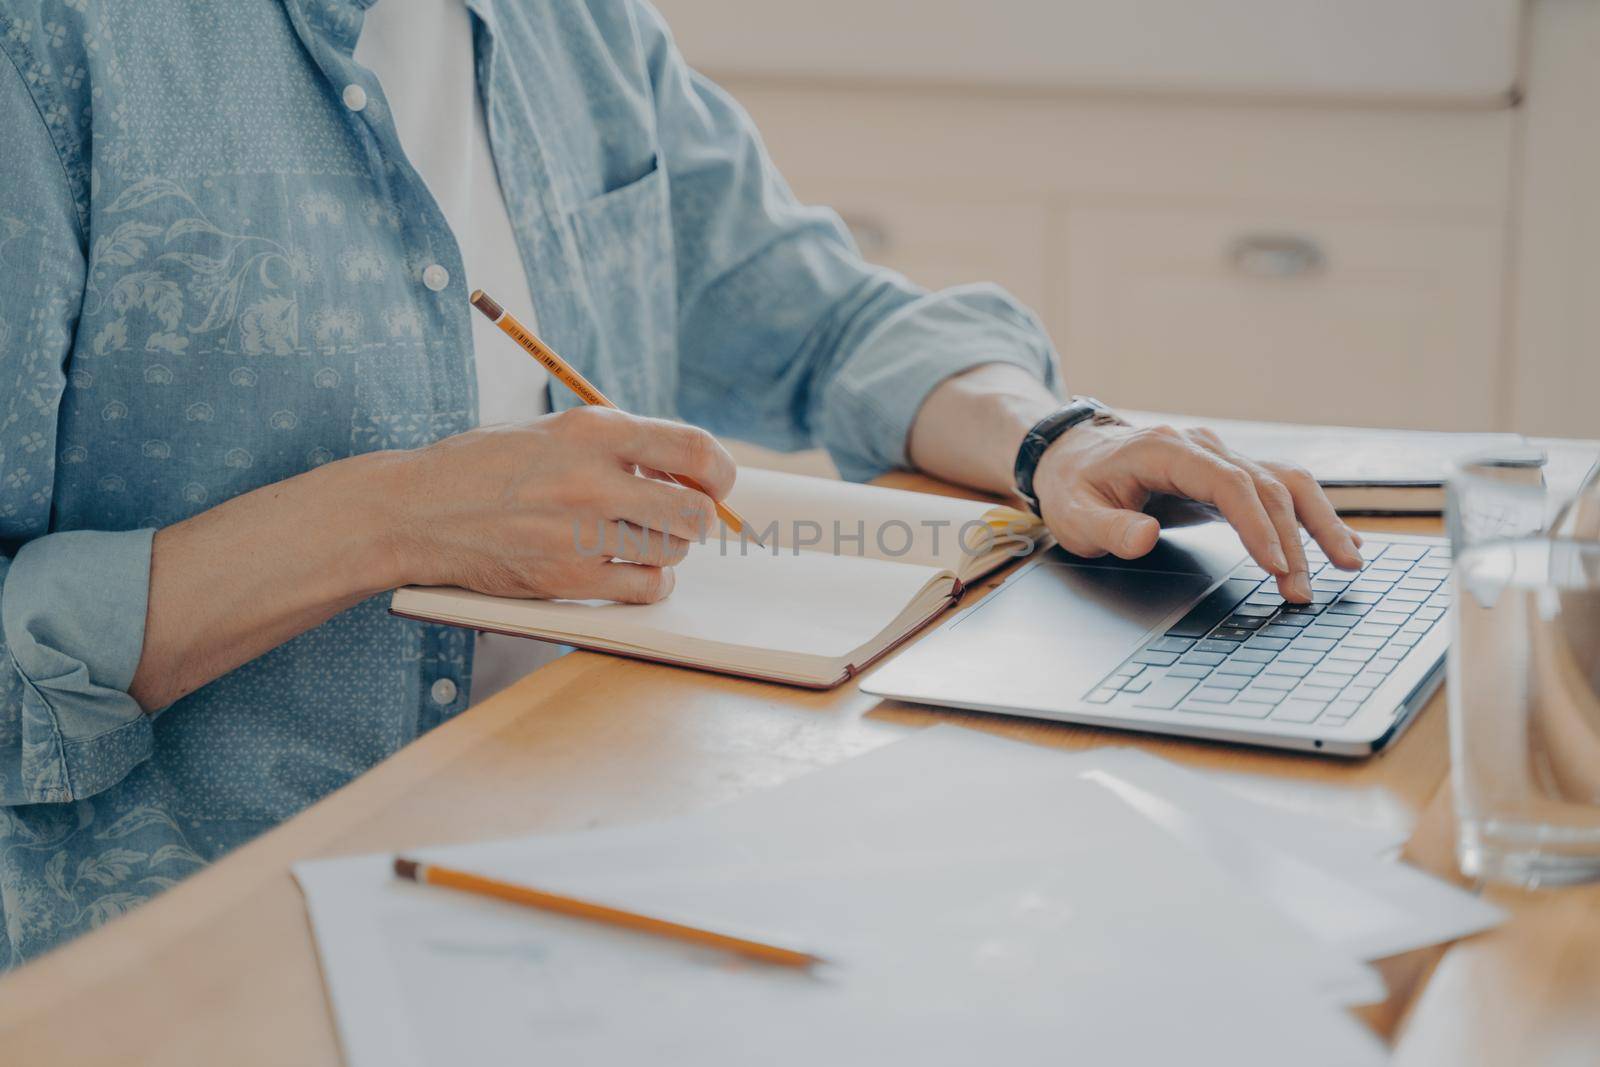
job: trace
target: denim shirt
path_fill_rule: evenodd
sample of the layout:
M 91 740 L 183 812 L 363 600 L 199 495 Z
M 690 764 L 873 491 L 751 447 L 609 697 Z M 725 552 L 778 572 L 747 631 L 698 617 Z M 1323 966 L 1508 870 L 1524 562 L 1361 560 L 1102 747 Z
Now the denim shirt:
M 400 148 L 381 84 L 351 58 L 369 0 L 0 0 L 0 917 L 0 969 L 118 915 L 354 777 L 464 707 L 470 686 L 470 633 L 391 618 L 385 596 L 361 604 L 150 716 L 127 693 L 142 650 L 153 533 L 234 496 L 356 453 L 422 446 L 475 425 L 477 398 L 461 253 L 435 202 Z M 470 0 L 477 76 L 497 169 L 546 340 L 623 407 L 781 448 L 826 445 L 846 476 L 861 479 L 905 463 L 906 432 L 922 399 L 941 379 L 979 362 L 1011 361 L 1051 380 L 1055 360 L 1033 317 L 997 289 L 981 285 L 932 295 L 861 261 L 833 213 L 796 204 L 737 105 L 685 66 L 657 13 L 638 0 Z M 557 388 L 556 409 L 576 402 Z

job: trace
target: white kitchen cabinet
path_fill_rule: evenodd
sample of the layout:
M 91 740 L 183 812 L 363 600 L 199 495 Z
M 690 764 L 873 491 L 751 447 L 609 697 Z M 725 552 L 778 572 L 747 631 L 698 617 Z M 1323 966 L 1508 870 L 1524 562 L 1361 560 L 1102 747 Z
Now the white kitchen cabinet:
M 1495 424 L 1501 331 L 1502 228 L 1490 220 L 1432 220 L 1364 214 L 1329 214 L 1307 209 L 1082 206 L 1060 214 L 1056 236 L 1069 264 L 1051 316 L 1073 387 L 1133 406 L 1208 415 L 1362 425 L 1472 430 Z
M 731 83 L 730 87 L 751 111 L 797 194 L 841 211 L 869 257 L 932 287 L 986 279 L 1002 284 L 1040 313 L 1062 353 L 1070 387 L 1124 406 L 1210 415 L 1433 428 L 1480 428 L 1501 425 L 1506 251 L 1514 113 L 1508 110 L 1377 109 L 1091 100 L 1069 97 L 1022 101 L 911 89 Z M 1316 262 L 1295 267 L 1296 249 Z

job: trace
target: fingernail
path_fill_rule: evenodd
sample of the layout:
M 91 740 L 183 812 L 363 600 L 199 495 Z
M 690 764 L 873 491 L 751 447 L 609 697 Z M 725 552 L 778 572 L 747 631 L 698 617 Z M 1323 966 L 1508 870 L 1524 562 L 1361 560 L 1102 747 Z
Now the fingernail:
M 1307 571 L 1295 571 L 1289 577 L 1287 584 L 1289 595 L 1298 600 L 1309 603 L 1312 597 L 1312 591 Z
M 1282 574 L 1288 572 L 1289 568 L 1288 562 L 1281 547 L 1277 545 L 1273 545 L 1269 557 L 1269 562 L 1277 573 Z

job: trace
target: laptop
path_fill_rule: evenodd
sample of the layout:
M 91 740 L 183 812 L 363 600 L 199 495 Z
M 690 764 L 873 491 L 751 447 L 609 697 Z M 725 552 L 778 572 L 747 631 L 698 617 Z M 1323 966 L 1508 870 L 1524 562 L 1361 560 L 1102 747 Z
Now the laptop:
M 866 676 L 861 689 L 876 696 L 956 708 L 1354 757 L 1372 754 L 1394 739 L 1441 683 L 1448 640 L 1450 548 L 1441 537 L 1363 534 L 1363 571 L 1337 571 L 1313 542 L 1307 544 L 1315 601 L 1305 605 L 1285 603 L 1269 574 L 1251 562 L 1234 531 L 1222 522 L 1164 530 L 1155 550 L 1139 560 L 1085 559 L 1054 547 L 1010 576 L 995 591 Z

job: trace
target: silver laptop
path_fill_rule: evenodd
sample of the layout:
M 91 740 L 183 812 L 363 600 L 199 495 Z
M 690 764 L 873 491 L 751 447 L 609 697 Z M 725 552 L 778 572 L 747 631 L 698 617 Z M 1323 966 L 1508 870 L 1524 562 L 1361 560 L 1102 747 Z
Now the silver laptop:
M 1450 550 L 1441 538 L 1366 534 L 1360 574 L 1335 570 L 1314 544 L 1307 544 L 1315 601 L 1307 605 L 1285 604 L 1269 574 L 1252 564 L 1233 531 L 1223 523 L 1165 530 L 1156 549 L 1141 560 L 1082 559 L 1055 548 L 1023 566 L 983 600 L 866 676 L 862 688 L 873 695 L 942 706 L 1349 756 L 1367 755 L 1389 743 L 1432 694 L 1442 679 L 1448 636 Z

